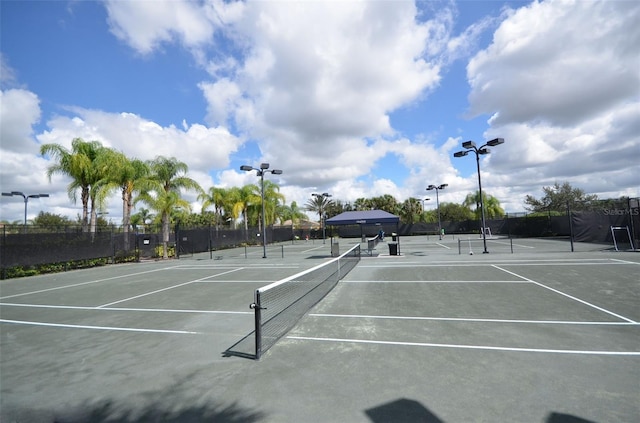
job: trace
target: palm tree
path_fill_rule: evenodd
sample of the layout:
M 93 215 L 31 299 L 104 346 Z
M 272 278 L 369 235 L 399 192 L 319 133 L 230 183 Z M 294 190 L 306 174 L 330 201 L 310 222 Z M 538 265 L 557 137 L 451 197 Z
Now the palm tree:
M 387 194 L 377 197 L 372 198 L 370 201 L 373 210 L 374 209 L 386 211 L 393 214 L 397 213 L 400 207 L 396 199 L 392 195 Z
M 104 165 L 108 172 L 105 178 L 101 183 L 103 188 L 99 194 L 105 196 L 115 189 L 120 189 L 123 206 L 123 217 L 124 247 L 127 251 L 129 247 L 129 239 L 128 235 L 131 222 L 131 212 L 134 206 L 134 193 L 141 192 L 146 189 L 152 189 L 153 183 L 149 177 L 149 167 L 143 161 L 136 159 L 131 160 L 122 153 L 110 150 L 99 157 L 99 163 Z
M 355 200 L 354 204 L 354 208 L 356 211 L 360 211 L 371 210 L 374 208 L 370 199 L 360 198 L 359 198 Z
M 222 216 L 222 211 L 224 208 L 224 201 L 228 191 L 223 188 L 211 187 L 208 192 L 203 192 L 198 196 L 198 200 L 203 201 L 202 209 L 203 214 L 209 206 L 213 205 L 215 210 L 215 222 L 216 230 L 218 230 L 219 226 Z
M 482 194 L 482 202 L 484 206 L 485 216 L 487 218 L 496 218 L 503 217 L 505 213 L 500 204 L 498 199 L 484 192 Z M 475 205 L 475 216 L 477 219 L 481 219 L 480 198 L 479 191 L 476 191 L 467 195 L 463 203 L 464 206 L 470 209 Z
M 277 184 L 269 180 L 264 180 L 264 196 L 265 224 L 268 226 L 274 224 L 277 218 L 277 212 L 279 205 L 284 204 L 285 196 L 279 192 L 280 188 Z M 259 213 L 261 215 L 261 208 Z M 260 206 L 262 205 L 260 200 Z M 259 219 L 260 223 L 261 219 Z
M 162 226 L 162 235 L 164 251 L 164 259 L 168 258 L 168 247 L 170 228 L 171 214 L 174 209 L 190 210 L 189 204 L 180 197 L 180 189 L 194 190 L 202 194 L 202 189 L 196 181 L 183 175 L 188 172 L 188 166 L 184 163 L 179 161 L 175 158 L 168 158 L 159 156 L 147 163 L 150 169 L 150 179 L 152 182 L 142 194 L 141 197 L 150 207 L 158 212 Z
M 279 206 L 277 212 L 281 220 L 284 221 L 291 220 L 292 224 L 294 227 L 298 224 L 301 219 L 308 219 L 308 217 L 303 211 L 297 204 L 297 202 L 293 201 L 290 206 L 284 205 Z
M 319 219 L 320 224 L 323 225 L 323 217 L 327 218 L 326 217 L 326 211 L 334 202 L 324 195 L 315 195 L 307 201 L 306 206 L 306 210 L 313 212 L 318 213 Z
M 233 208 L 233 212 L 234 216 L 238 217 L 242 215 L 244 220 L 245 232 L 248 233 L 249 209 L 252 206 L 256 204 L 260 204 L 261 199 L 260 190 L 256 185 L 250 184 L 237 189 L 234 193 L 235 201 Z
M 171 214 L 176 210 L 190 210 L 190 204 L 185 200 L 180 197 L 180 193 L 176 191 L 169 191 L 159 190 L 157 191 L 141 193 L 139 198 L 147 204 L 152 209 L 157 211 L 160 216 L 162 231 L 163 257 L 164 259 L 168 259 L 168 247 L 170 228 Z
M 77 199 L 77 190 L 79 189 L 81 194 L 82 210 L 82 228 L 84 232 L 88 232 L 89 226 L 88 218 L 89 212 L 89 201 L 91 200 L 92 229 L 95 229 L 95 199 L 96 191 L 92 197 L 91 189 L 100 179 L 101 176 L 96 171 L 95 161 L 100 151 L 104 149 L 101 143 L 97 141 L 86 142 L 80 138 L 76 138 L 72 140 L 72 147 L 71 151 L 58 144 L 43 144 L 40 148 L 40 155 L 48 155 L 57 162 L 47 168 L 47 175 L 50 181 L 53 174 L 58 174 L 65 175 L 72 178 L 72 182 L 68 185 L 67 190 L 70 199 L 75 203 Z
M 422 215 L 422 204 L 420 200 L 412 197 L 404 201 L 400 207 L 400 216 L 404 223 L 413 223 L 418 220 L 420 215 Z

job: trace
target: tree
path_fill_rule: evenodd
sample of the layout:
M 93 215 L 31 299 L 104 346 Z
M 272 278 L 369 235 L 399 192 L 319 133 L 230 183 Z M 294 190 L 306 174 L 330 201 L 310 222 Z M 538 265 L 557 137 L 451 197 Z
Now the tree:
M 349 211 L 353 211 L 354 207 L 349 203 L 344 203 L 340 200 L 333 200 L 328 206 L 326 210 L 325 209 L 326 214 L 326 218 L 330 218 L 338 215 L 344 212 Z
M 371 200 L 363 198 L 357 198 L 354 203 L 354 207 L 355 211 L 362 211 L 371 210 L 373 209 L 373 205 L 371 201 Z
M 63 227 L 69 225 L 73 223 L 70 219 L 64 216 L 59 215 L 41 211 L 33 220 L 33 224 L 37 226 L 43 226 L 52 228 L 55 227 Z
M 402 222 L 407 223 L 413 223 L 419 220 L 422 213 L 422 204 L 420 200 L 416 198 L 411 197 L 406 200 L 401 204 L 399 213 L 401 218 Z
M 308 200 L 305 206 L 306 210 L 317 213 L 319 217 L 319 221 L 322 226 L 323 218 L 326 219 L 327 217 L 327 209 L 334 203 L 330 198 L 323 195 L 315 195 L 310 199 Z
M 250 185 L 252 191 L 251 200 L 248 205 L 248 210 L 251 222 L 256 222 L 258 227 L 262 230 L 262 194 L 264 194 L 264 201 L 265 223 L 268 226 L 272 224 L 276 221 L 276 212 L 280 204 L 284 203 L 285 198 L 284 195 L 279 192 L 279 186 L 275 183 L 269 180 L 264 180 L 264 193 L 262 193 L 261 188 L 256 185 Z
M 382 210 L 392 214 L 396 214 L 399 212 L 400 206 L 395 198 L 392 195 L 386 194 L 382 196 L 375 197 L 370 200 L 370 204 L 372 205 L 372 209 L 378 210 Z
M 115 190 L 120 190 L 121 194 L 123 217 L 122 224 L 124 235 L 124 246 L 125 250 L 129 250 L 129 227 L 131 223 L 131 213 L 135 203 L 134 193 L 139 193 L 145 190 L 153 188 L 153 182 L 149 176 L 150 169 L 148 165 L 142 161 L 137 159 L 129 159 L 123 153 L 112 150 L 106 150 L 98 158 L 97 162 L 98 166 L 103 167 L 105 174 L 103 179 L 98 183 L 102 188 L 99 193 L 102 199 Z
M 256 204 L 259 204 L 261 200 L 259 188 L 255 185 L 250 184 L 234 190 L 232 197 L 234 201 L 233 208 L 233 215 L 237 218 L 242 214 L 244 221 L 245 230 L 248 234 L 249 219 L 248 212 L 249 207 Z
M 474 219 L 474 213 L 466 206 L 454 203 L 442 202 L 440 204 L 440 213 L 441 221 L 458 222 Z M 437 210 L 431 210 L 426 213 L 430 213 L 427 221 L 432 222 L 437 222 Z
M 291 220 L 292 224 L 294 227 L 299 223 L 301 219 L 306 219 L 307 221 L 308 217 L 298 205 L 294 200 L 290 206 L 282 205 L 278 207 L 278 214 L 280 217 L 282 222 L 289 220 Z
M 539 200 L 528 194 L 525 199 L 526 209 L 533 212 L 549 212 L 551 211 L 566 212 L 567 206 L 572 210 L 579 210 L 588 208 L 590 202 L 598 201 L 597 195 L 586 195 L 582 189 L 572 187 L 569 182 L 565 182 L 561 185 L 557 182 L 551 187 L 543 187 L 544 196 Z
M 94 141 L 86 142 L 80 138 L 76 138 L 72 140 L 72 148 L 70 151 L 58 144 L 44 144 L 40 146 L 40 155 L 48 155 L 57 162 L 48 167 L 47 172 L 47 176 L 51 182 L 51 177 L 55 174 L 59 174 L 70 177 L 72 180 L 67 189 L 68 194 L 70 199 L 75 203 L 77 199 L 77 191 L 80 190 L 82 206 L 82 225 L 83 231 L 87 232 L 89 228 L 89 202 L 91 198 L 92 205 L 92 221 L 95 226 L 95 220 L 93 217 L 95 213 L 94 207 L 95 197 L 91 196 L 91 188 L 100 179 L 100 175 L 96 171 L 95 162 L 100 150 L 104 148 L 99 141 Z
M 505 212 L 502 208 L 498 199 L 484 192 L 483 191 L 482 196 L 485 213 L 485 218 L 489 219 L 494 218 L 500 218 L 504 216 Z M 479 219 L 481 218 L 480 199 L 479 190 L 471 194 L 468 194 L 462 205 L 471 209 L 475 205 L 475 217 Z
M 168 260 L 168 246 L 171 218 L 172 214 L 177 210 L 181 210 L 190 211 L 190 204 L 185 200 L 181 198 L 179 192 L 175 191 L 171 191 L 157 190 L 159 191 L 144 192 L 140 194 L 139 199 L 144 202 L 152 209 L 159 213 L 162 232 L 163 258 Z
M 209 206 L 214 206 L 215 221 L 215 226 L 218 231 L 222 218 L 222 212 L 225 206 L 225 198 L 228 191 L 223 188 L 210 187 L 207 192 L 203 192 L 198 196 L 198 200 L 203 201 L 202 208 L 202 213 L 204 213 Z
M 159 156 L 147 163 L 150 169 L 150 179 L 151 183 L 143 193 L 139 197 L 152 209 L 156 210 L 160 216 L 160 220 L 162 225 L 163 250 L 163 258 L 168 259 L 168 245 L 172 212 L 180 210 L 190 210 L 190 204 L 180 197 L 180 189 L 193 190 L 201 194 L 202 189 L 196 181 L 184 175 L 188 172 L 188 166 L 184 163 L 179 161 L 175 158 L 168 158 Z

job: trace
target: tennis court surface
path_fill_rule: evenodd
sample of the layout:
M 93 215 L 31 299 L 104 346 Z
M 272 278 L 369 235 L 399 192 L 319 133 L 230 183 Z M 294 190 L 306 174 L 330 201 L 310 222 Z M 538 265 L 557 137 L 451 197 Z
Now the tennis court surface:
M 370 254 L 364 252 L 354 268 L 308 313 L 257 360 L 229 353 L 243 338 L 252 343 L 256 311 L 250 308 L 257 289 L 332 261 L 330 241 L 286 243 L 268 247 L 266 259 L 261 247 L 234 249 L 173 260 L 119 265 L 0 282 L 0 421 L 5 422 L 543 422 L 640 422 L 640 253 L 607 250 L 582 244 L 572 253 L 565 242 L 491 239 L 488 255 L 476 238 L 402 237 L 396 257 L 384 241 Z M 342 253 L 360 240 L 340 239 Z

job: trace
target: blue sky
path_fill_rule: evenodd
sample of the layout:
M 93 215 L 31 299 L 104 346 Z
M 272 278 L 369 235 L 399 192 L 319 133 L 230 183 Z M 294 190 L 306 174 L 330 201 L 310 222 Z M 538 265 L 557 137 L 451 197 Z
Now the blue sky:
M 98 140 L 135 158 L 150 159 L 158 155 L 173 156 L 189 165 L 190 175 L 205 188 L 238 186 L 257 182 L 254 174 L 239 171 L 240 165 L 267 162 L 285 172 L 280 176 L 268 175 L 280 185 L 288 203 L 305 204 L 313 192 L 328 192 L 341 201 L 390 194 L 402 201 L 409 197 L 426 198 L 428 184 L 450 184 L 440 195 L 440 201 L 460 202 L 478 186 L 474 157 L 452 158 L 464 140 L 481 142 L 501 136 L 506 142 L 481 159 L 483 190 L 498 198 L 508 212 L 523 212 L 525 195 L 542 196 L 542 187 L 566 181 L 598 197 L 639 196 L 640 152 L 640 29 L 640 4 L 632 1 L 407 1 L 167 1 L 1 1 L 0 6 L 1 98 L 0 119 L 1 191 L 48 192 L 52 197 L 30 201 L 29 218 L 43 210 L 75 218 L 81 207 L 67 198 L 65 177 L 45 178 L 48 159 L 37 155 L 41 143 L 70 144 L 72 139 Z M 24 206 L 19 198 L 2 197 L 0 220 L 21 220 Z M 121 216 L 121 205 L 116 195 L 106 206 L 115 223 Z M 192 194 L 185 194 L 199 213 L 200 207 Z

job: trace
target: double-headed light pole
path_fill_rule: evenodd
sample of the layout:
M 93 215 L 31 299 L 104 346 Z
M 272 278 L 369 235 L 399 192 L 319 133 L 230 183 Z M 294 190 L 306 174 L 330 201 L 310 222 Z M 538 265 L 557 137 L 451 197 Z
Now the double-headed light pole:
M 27 195 L 22 192 L 14 191 L 10 192 L 2 192 L 2 196 L 22 196 L 24 200 L 24 229 L 26 232 L 27 218 L 27 211 L 28 199 L 31 198 L 42 198 L 49 197 L 49 194 L 33 194 Z
M 442 229 L 440 212 L 439 207 L 439 190 L 441 190 L 448 186 L 448 184 L 441 184 L 437 186 L 435 185 L 430 185 L 425 189 L 428 190 L 436 190 L 437 211 L 438 217 L 439 239 L 442 240 Z
M 310 194 L 318 199 L 318 203 L 321 225 L 322 225 L 323 239 L 323 244 L 327 243 L 326 242 L 326 219 L 324 207 L 325 207 L 325 198 L 330 198 L 332 195 L 326 192 L 321 194 L 315 193 Z
M 488 253 L 486 241 L 485 220 L 484 201 L 483 203 L 482 188 L 480 170 L 480 163 L 479 159 L 480 155 L 485 155 L 491 153 L 487 146 L 493 147 L 504 143 L 504 138 L 496 138 L 489 141 L 480 147 L 476 147 L 475 141 L 467 141 L 462 144 L 462 147 L 467 149 L 454 153 L 454 157 L 461 157 L 465 156 L 470 152 L 474 152 L 476 156 L 479 191 L 481 214 L 481 227 L 484 249 L 483 253 Z
M 266 229 L 265 208 L 264 185 L 264 173 L 271 173 L 275 175 L 279 175 L 283 173 L 282 170 L 275 169 L 271 170 L 268 170 L 270 166 L 269 163 L 262 163 L 259 168 L 255 168 L 251 166 L 247 165 L 242 165 L 239 170 L 245 171 L 249 171 L 256 170 L 258 175 L 261 179 L 261 194 L 262 212 L 263 250 L 263 258 L 266 258 Z

